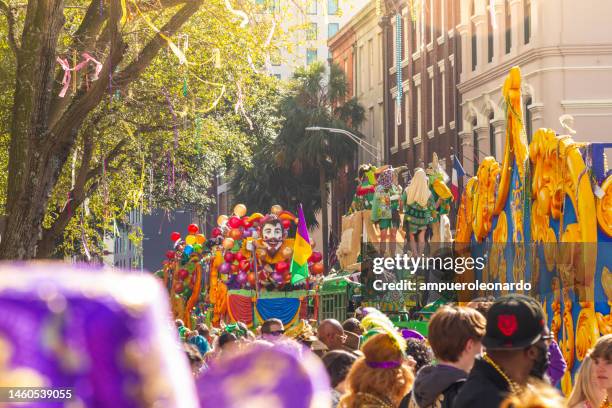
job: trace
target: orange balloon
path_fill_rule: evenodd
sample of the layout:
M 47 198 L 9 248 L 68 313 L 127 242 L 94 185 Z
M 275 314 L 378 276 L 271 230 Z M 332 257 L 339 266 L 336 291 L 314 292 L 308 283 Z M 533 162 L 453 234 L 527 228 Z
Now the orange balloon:
M 247 212 L 247 207 L 243 204 L 238 204 L 234 207 L 233 212 L 236 216 L 241 217 L 245 216 Z
M 286 260 L 290 259 L 292 257 L 293 253 L 293 249 L 288 246 L 286 247 L 284 247 L 282 251 L 282 257 Z
M 230 237 L 228 237 L 223 240 L 222 245 L 224 249 L 229 250 L 233 248 L 234 244 L 234 239 Z
M 204 244 L 206 240 L 206 237 L 202 234 L 197 234 L 196 236 L 196 240 L 198 244 Z
M 313 274 L 318 275 L 323 273 L 325 269 L 323 264 L 324 263 L 320 262 L 312 265 L 311 269 Z
M 282 206 L 278 205 L 273 205 L 271 208 L 271 213 L 275 215 L 279 215 L 283 210 Z
M 225 225 L 228 219 L 227 215 L 220 215 L 217 220 L 217 225 L 221 227 Z
M 240 229 L 234 228 L 229 231 L 229 235 L 232 239 L 237 240 L 241 238 L 242 236 L 242 232 Z

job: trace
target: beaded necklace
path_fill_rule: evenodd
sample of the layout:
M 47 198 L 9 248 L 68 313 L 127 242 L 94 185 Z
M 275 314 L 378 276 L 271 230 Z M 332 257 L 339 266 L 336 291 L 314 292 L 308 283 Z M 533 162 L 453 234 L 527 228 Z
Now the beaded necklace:
M 600 408 L 612 408 L 612 404 L 609 401 L 608 396 L 606 396 L 606 397 L 600 406 Z
M 486 354 L 483 354 L 483 360 L 485 361 L 495 369 L 507 382 L 510 388 L 511 395 L 517 395 L 523 392 L 523 387 L 518 384 L 514 381 L 510 379 L 504 371 Z

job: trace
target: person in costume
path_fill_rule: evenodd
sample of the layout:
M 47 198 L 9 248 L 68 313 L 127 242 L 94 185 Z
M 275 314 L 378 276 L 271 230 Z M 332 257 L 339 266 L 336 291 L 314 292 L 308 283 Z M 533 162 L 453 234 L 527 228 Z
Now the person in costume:
M 432 162 L 426 171 L 429 183 L 429 187 L 433 197 L 434 202 L 439 203 L 436 211 L 433 212 L 433 220 L 431 226 L 432 232 L 431 236 L 435 243 L 449 242 L 453 239 L 450 230 L 450 221 L 448 217 L 453 199 L 452 193 L 447 184 L 450 179 L 440 164 L 437 155 L 434 151 Z
M 414 379 L 413 370 L 404 354 L 405 342 L 399 335 L 395 335 L 390 331 L 383 331 L 368 338 L 362 348 L 364 356 L 359 358 L 352 366 L 346 380 L 347 393 L 341 398 L 338 408 L 395 408 L 411 388 Z
M 286 230 L 283 228 L 281 220 L 274 215 L 270 215 L 262 221 L 261 228 L 261 237 L 256 241 L 257 251 L 256 251 L 259 262 L 263 265 L 260 277 L 260 281 L 265 286 L 274 286 L 278 283 L 273 279 L 274 267 L 278 262 L 290 260 L 293 252 L 294 239 L 287 238 Z M 261 275 L 265 278 L 263 280 Z
M 404 227 L 406 234 L 409 238 L 411 252 L 414 257 L 424 253 L 425 249 L 425 234 L 428 227 L 434 220 L 439 202 L 436 202 L 429 188 L 429 182 L 425 171 L 421 168 L 417 168 L 413 177 L 408 186 L 404 191 L 401 198 L 401 209 L 404 214 Z
M 387 240 L 392 243 L 391 252 L 394 253 L 394 246 L 397 229 L 400 223 L 399 211 L 401 192 L 401 187 L 395 183 L 395 171 L 391 168 L 386 168 L 378 177 L 377 183 L 372 204 L 371 221 L 378 226 L 380 230 L 381 253 L 385 253 Z
M 375 177 L 376 168 L 369 164 L 364 164 L 359 167 L 357 180 L 358 184 L 351 206 L 351 211 L 359 211 L 371 209 L 374 196 L 376 181 L 376 175 Z

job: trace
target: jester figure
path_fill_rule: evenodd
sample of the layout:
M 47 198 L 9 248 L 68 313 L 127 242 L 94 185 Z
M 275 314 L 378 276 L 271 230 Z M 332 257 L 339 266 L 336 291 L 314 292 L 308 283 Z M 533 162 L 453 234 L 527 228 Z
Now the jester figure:
M 380 228 L 380 237 L 381 253 L 385 253 L 388 240 L 391 245 L 390 251 L 393 255 L 395 251 L 395 241 L 397 230 L 400 224 L 399 203 L 402 191 L 397 182 L 396 172 L 391 167 L 384 170 L 378 177 L 377 183 L 372 204 L 371 221 Z
M 369 164 L 364 164 L 359 167 L 357 180 L 358 184 L 351 206 L 351 211 L 357 211 L 368 210 L 372 208 L 372 202 L 374 198 L 374 194 L 376 183 L 376 167 Z
M 434 151 L 432 162 L 426 171 L 428 178 L 429 186 L 434 202 L 439 203 L 438 208 L 432 212 L 433 219 L 431 227 L 432 231 L 432 241 L 437 243 L 450 242 L 452 238 L 450 231 L 450 221 L 448 217 L 453 199 L 452 193 L 447 185 L 449 177 L 440 164 L 436 153 Z

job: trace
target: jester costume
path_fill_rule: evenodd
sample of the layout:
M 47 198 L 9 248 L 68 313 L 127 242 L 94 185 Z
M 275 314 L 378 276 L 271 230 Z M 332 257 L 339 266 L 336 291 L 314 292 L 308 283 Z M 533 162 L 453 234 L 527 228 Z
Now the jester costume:
M 404 210 L 404 227 L 407 233 L 415 234 L 427 228 L 429 224 L 433 223 L 438 216 L 436 206 L 436 202 L 429 188 L 428 178 L 422 169 L 418 169 L 415 174 L 409 185 L 402 194 L 402 206 Z
M 399 203 L 401 191 L 401 187 L 393 183 L 393 179 L 394 169 L 388 169 L 379 175 L 378 180 L 378 184 L 375 189 L 374 197 L 372 203 L 372 209 L 371 218 L 372 222 L 378 224 L 381 230 L 392 228 L 398 228 L 400 223 L 399 208 Z
M 362 165 L 359 169 L 359 173 L 358 180 L 359 184 L 357 187 L 356 192 L 351 207 L 352 211 L 357 211 L 368 210 L 372 208 L 372 202 L 374 198 L 375 188 L 376 184 L 375 167 L 370 165 Z

